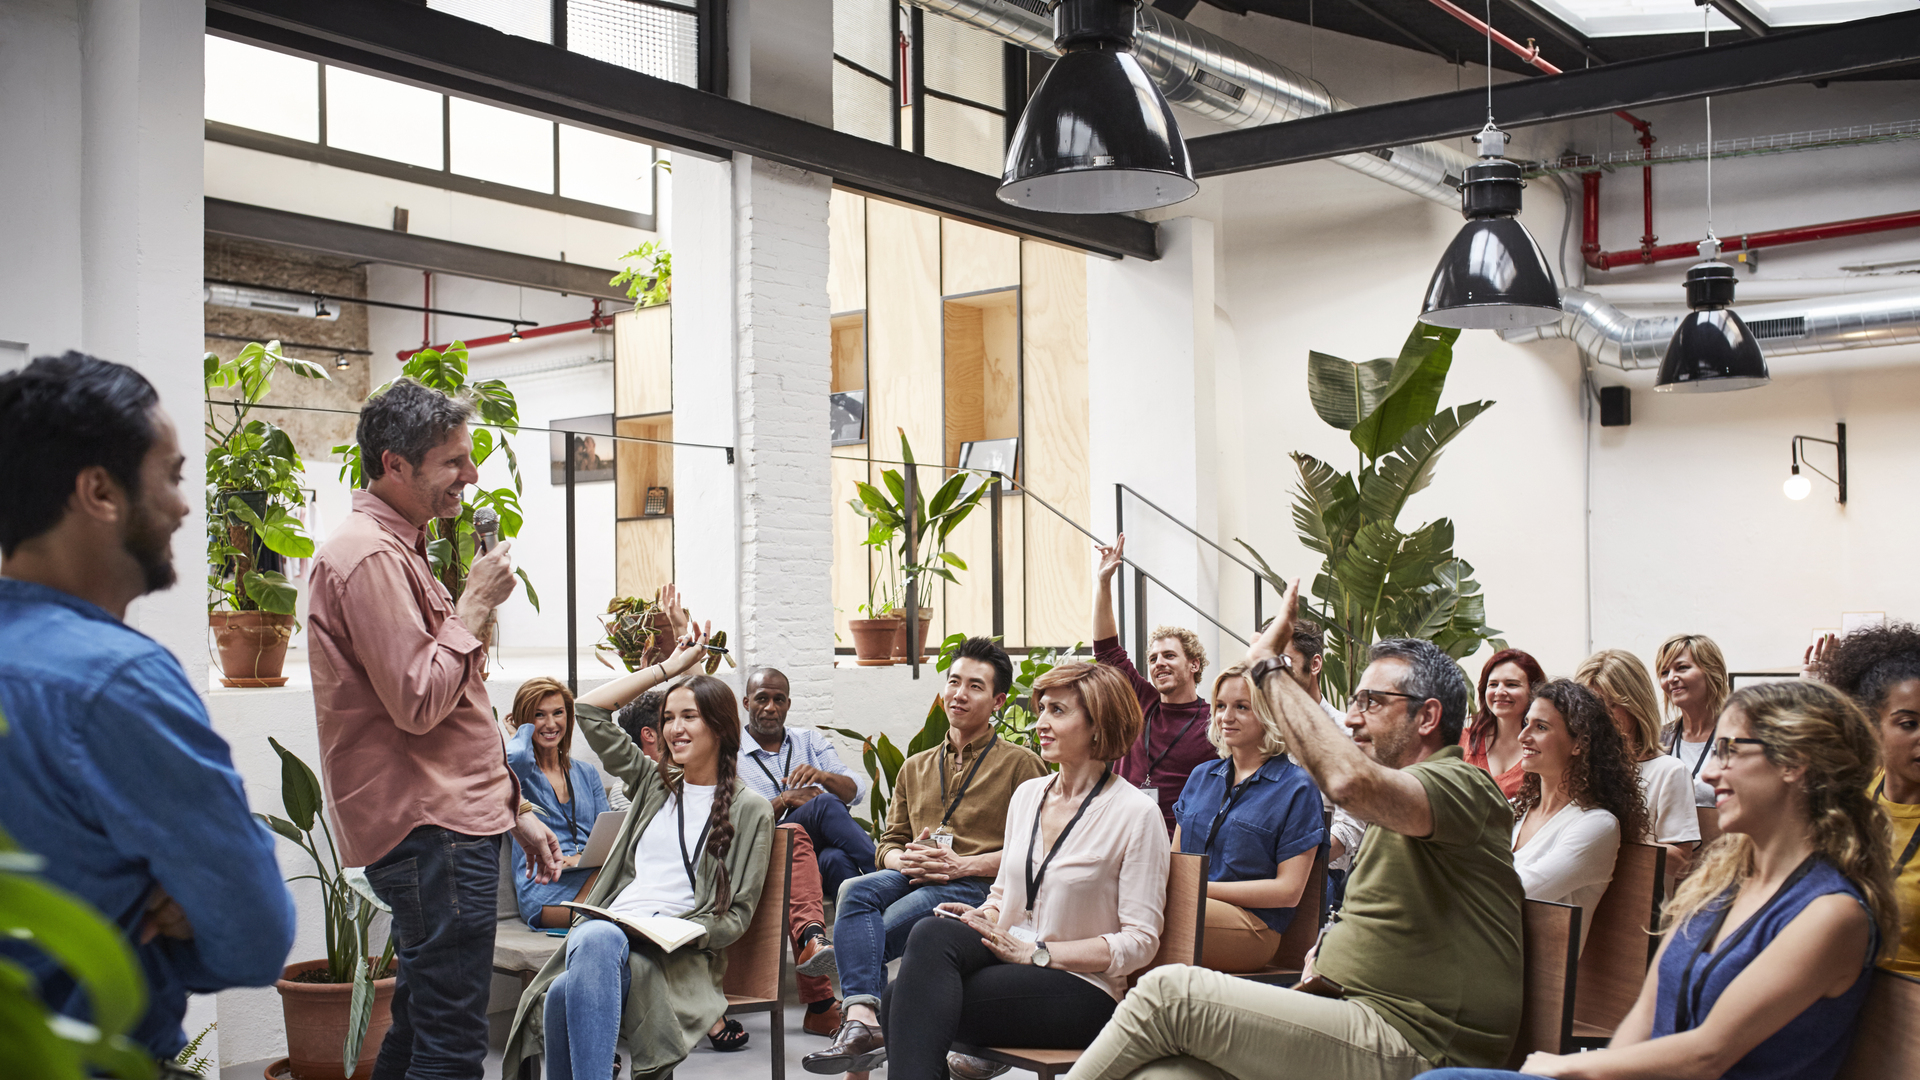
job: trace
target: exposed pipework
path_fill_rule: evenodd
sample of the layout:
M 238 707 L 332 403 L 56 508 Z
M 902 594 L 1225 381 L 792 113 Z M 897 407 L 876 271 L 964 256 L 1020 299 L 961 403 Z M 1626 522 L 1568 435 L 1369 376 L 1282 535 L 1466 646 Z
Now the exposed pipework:
M 1287 121 L 1353 108 L 1320 83 L 1148 5 L 1139 7 L 1134 53 L 1168 101 L 1229 127 L 1242 128 Z M 1460 208 L 1458 183 L 1473 160 L 1444 144 L 1424 144 L 1332 158 L 1337 163 L 1453 209 Z M 915 6 L 993 34 L 1036 53 L 1055 55 L 1052 23 L 1043 0 L 910 0 Z
M 1741 307 L 1740 314 L 1767 357 L 1916 343 L 1920 343 L 1920 287 Z M 1683 314 L 1632 317 L 1591 292 L 1570 288 L 1562 291 L 1563 318 L 1558 324 L 1500 331 L 1503 340 L 1519 343 L 1551 338 L 1570 338 L 1591 361 L 1626 370 L 1658 368 Z

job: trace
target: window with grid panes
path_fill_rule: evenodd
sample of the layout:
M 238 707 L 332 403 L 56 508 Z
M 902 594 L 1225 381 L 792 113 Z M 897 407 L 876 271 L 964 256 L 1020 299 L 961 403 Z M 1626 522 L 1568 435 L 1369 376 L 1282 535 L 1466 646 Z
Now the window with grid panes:
M 899 146 L 898 109 L 899 95 L 896 88 L 898 13 L 893 0 L 834 0 L 833 104 L 835 129 L 877 142 Z
M 1008 48 L 1002 39 L 952 20 L 928 14 L 921 21 L 921 106 L 924 110 L 924 143 L 921 149 L 929 157 L 995 176 L 1002 172 L 1008 128 L 1007 76 Z

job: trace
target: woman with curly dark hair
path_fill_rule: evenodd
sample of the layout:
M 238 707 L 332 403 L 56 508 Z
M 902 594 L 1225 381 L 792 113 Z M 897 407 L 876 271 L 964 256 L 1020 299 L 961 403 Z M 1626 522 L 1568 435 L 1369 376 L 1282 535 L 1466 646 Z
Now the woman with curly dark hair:
M 1920 627 L 1906 622 L 1862 629 L 1819 648 L 1812 674 L 1855 699 L 1874 723 L 1882 748 L 1883 771 L 1870 782 L 1870 791 L 1891 825 L 1894 887 L 1904 919 L 1898 950 L 1883 966 L 1908 976 L 1920 976 L 1920 861 L 1914 858 L 1920 846 Z
M 1638 766 L 1600 699 L 1584 687 L 1563 677 L 1536 688 L 1520 736 L 1524 776 L 1515 801 L 1517 816 L 1513 836 L 1514 864 L 1528 898 L 1572 904 L 1582 907 L 1582 944 L 1592 923 L 1593 911 L 1610 882 L 1622 837 L 1639 838 L 1646 833 L 1646 811 L 1638 791 Z

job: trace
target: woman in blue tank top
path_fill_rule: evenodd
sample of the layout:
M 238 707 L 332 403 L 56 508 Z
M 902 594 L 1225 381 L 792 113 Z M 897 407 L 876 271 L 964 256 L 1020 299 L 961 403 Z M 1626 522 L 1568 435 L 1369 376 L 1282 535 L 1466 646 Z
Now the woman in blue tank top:
M 1638 1000 L 1605 1050 L 1569 1055 L 1532 1053 L 1519 1073 L 1477 1069 L 1444 1069 L 1423 1074 L 1423 1080 L 1481 1080 L 1525 1076 L 1602 1080 L 1654 1077 L 1692 1080 L 1831 1080 L 1846 1057 L 1877 955 L 1898 935 L 1888 862 L 1887 823 L 1868 796 L 1867 784 L 1879 765 L 1878 739 L 1866 718 L 1851 701 L 1825 684 L 1794 680 L 1744 688 L 1728 700 L 1701 776 L 1714 790 L 1723 837 L 1705 852 L 1664 913 L 1665 938 Z

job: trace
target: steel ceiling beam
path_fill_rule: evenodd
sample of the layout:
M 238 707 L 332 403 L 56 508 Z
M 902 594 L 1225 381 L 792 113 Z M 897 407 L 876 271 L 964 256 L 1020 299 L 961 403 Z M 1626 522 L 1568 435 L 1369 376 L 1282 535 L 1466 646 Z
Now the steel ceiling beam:
M 211 33 L 552 119 L 716 159 L 740 153 L 832 177 L 840 186 L 1003 230 L 1111 256 L 1159 257 L 1155 225 L 1123 215 L 1057 215 L 1024 210 L 998 201 L 993 177 L 499 31 L 446 13 L 388 0 L 207 0 L 207 29 Z
M 1492 108 L 1500 125 L 1507 129 L 1797 82 L 1804 82 L 1920 62 L 1920 11 L 1909 11 L 1836 25 L 1784 32 L 1728 44 L 1497 85 L 1492 92 Z M 1208 177 L 1471 135 L 1482 128 L 1488 107 L 1485 89 L 1474 89 L 1371 106 L 1187 140 L 1196 176 Z
M 1707 0 L 1708 3 L 1752 37 L 1764 37 L 1770 35 L 1772 28 L 1754 12 L 1738 0 Z

